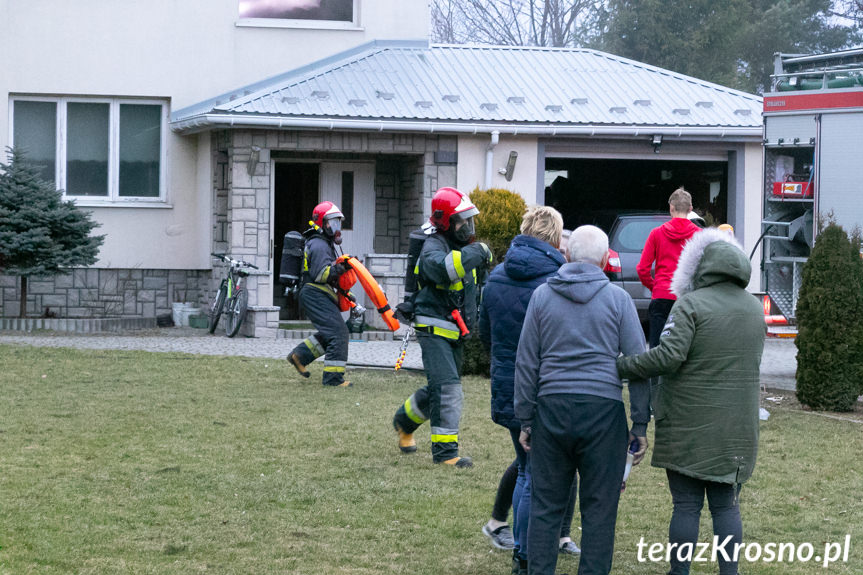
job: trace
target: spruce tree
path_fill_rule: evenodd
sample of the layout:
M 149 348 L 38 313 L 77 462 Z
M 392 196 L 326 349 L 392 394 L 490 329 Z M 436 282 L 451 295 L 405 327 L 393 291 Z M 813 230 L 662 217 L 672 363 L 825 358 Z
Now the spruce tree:
M 797 396 L 802 403 L 816 410 L 851 411 L 862 389 L 860 384 L 863 379 L 863 263 L 860 256 L 860 244 L 857 235 L 851 240 L 842 228 L 831 222 L 819 235 L 804 269 L 796 311 L 799 332 L 796 339 L 797 353 Z
M 90 214 L 77 208 L 73 202 L 62 200 L 62 191 L 55 189 L 54 185 L 39 178 L 37 170 L 27 163 L 21 150 L 9 149 L 7 153 L 9 164 L 0 164 L 0 264 L 2 273 L 20 277 L 20 317 L 26 316 L 27 277 L 44 277 L 67 273 L 69 267 L 88 266 L 95 262 L 104 237 L 90 234 L 98 224 L 92 220 Z

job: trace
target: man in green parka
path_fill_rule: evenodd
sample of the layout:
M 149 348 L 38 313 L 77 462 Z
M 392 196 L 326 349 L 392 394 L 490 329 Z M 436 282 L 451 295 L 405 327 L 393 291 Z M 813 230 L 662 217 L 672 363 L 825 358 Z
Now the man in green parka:
M 669 530 L 669 541 L 672 546 L 670 575 L 687 575 L 698 536 L 699 520 L 705 493 L 708 498 L 714 532 L 720 545 L 727 539 L 728 560 L 722 552 L 717 555 L 721 575 L 737 575 L 737 562 L 733 556 L 734 544 L 742 541 L 742 525 L 738 503 L 739 487 L 752 475 L 757 455 L 759 412 L 759 372 L 765 334 L 763 311 L 757 299 L 744 290 L 750 281 L 751 265 L 738 243 L 727 232 L 710 228 L 695 234 L 683 249 L 671 287 L 677 298 L 662 331 L 660 345 L 639 356 L 620 357 L 616 363 L 621 378 L 641 379 L 663 375 L 651 392 L 655 419 L 655 445 L 651 465 L 666 469 L 673 502 L 673 512 Z

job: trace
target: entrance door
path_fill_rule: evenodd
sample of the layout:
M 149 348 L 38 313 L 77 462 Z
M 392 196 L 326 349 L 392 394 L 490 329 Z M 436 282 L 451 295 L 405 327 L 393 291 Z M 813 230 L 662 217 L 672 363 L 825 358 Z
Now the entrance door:
M 321 201 L 330 201 L 338 205 L 345 217 L 342 230 L 343 241 L 342 246 L 344 252 L 363 260 L 366 254 L 373 252 L 375 222 L 374 163 L 323 163 L 321 167 Z
M 320 165 L 316 163 L 299 163 L 277 162 L 274 164 L 273 255 L 273 305 L 281 306 L 280 319 L 285 320 L 300 319 L 300 311 L 296 297 L 288 298 L 284 296 L 284 288 L 278 280 L 284 237 L 288 231 L 297 231 L 302 233 L 309 228 L 309 222 L 314 207 L 319 203 L 320 177 Z

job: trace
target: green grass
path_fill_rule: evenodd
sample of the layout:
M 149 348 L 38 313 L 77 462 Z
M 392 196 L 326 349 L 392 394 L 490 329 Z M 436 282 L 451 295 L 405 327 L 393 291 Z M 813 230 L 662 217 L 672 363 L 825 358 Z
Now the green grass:
M 466 403 L 461 434 L 464 453 L 475 457 L 476 468 L 459 471 L 431 464 L 427 426 L 418 433 L 419 454 L 405 457 L 398 452 L 391 426 L 392 412 L 424 379 L 417 374 L 350 370 L 353 389 L 325 389 L 319 384 L 321 366 L 314 366 L 312 380 L 302 380 L 284 361 L 129 352 L 83 351 L 0 346 L 0 574 L 118 573 L 475 574 L 509 573 L 510 554 L 492 549 L 479 529 L 489 516 L 499 476 L 513 457 L 508 432 L 489 421 L 489 381 L 479 378 L 465 378 Z M 760 458 L 755 475 L 741 494 L 746 542 L 840 542 L 850 533 L 852 544 L 849 563 L 830 566 L 829 573 L 851 574 L 863 571 L 863 502 L 863 426 L 772 407 L 773 416 L 763 424 Z M 635 470 L 620 504 L 615 555 L 615 574 L 663 573 L 664 565 L 638 564 L 635 554 L 638 540 L 664 541 L 671 508 L 663 471 L 644 465 Z M 740 567 L 745 574 L 807 574 L 825 571 L 814 563 L 753 564 Z M 578 559 L 561 558 L 557 571 L 575 573 Z M 692 573 L 716 573 L 715 564 L 695 566 Z M 705 517 L 703 539 L 712 535 Z

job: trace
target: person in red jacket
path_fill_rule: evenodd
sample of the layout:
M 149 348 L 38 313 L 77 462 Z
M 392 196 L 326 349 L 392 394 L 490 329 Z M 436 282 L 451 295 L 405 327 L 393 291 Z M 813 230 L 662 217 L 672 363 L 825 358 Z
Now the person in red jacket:
M 652 299 L 648 309 L 648 319 L 649 323 L 648 342 L 651 348 L 657 346 L 667 318 L 676 297 L 671 291 L 670 286 L 683 246 L 700 228 L 689 219 L 688 215 L 692 210 L 691 194 L 681 187 L 674 191 L 669 198 L 669 209 L 672 219 L 651 231 L 644 247 L 641 258 L 636 269 L 641 283 L 652 292 Z M 650 270 L 655 267 L 653 275 Z

